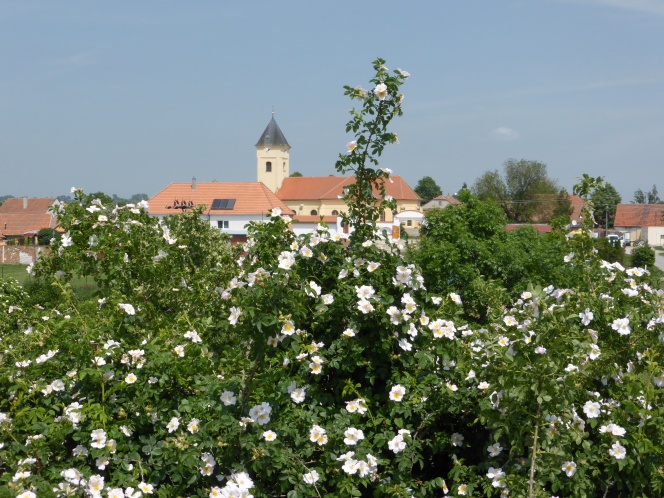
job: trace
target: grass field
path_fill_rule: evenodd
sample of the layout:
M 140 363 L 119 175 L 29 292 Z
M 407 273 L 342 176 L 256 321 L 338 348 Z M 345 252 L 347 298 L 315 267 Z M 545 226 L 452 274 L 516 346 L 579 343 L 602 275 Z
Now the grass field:
M 11 277 L 19 281 L 21 284 L 25 281 L 30 277 L 26 270 L 26 265 L 16 264 L 0 264 L 0 278 L 7 278 Z
M 16 264 L 0 264 L 0 278 L 14 278 L 22 285 L 32 277 L 26 272 L 26 265 Z M 91 278 L 81 277 L 74 277 L 71 282 L 72 287 L 74 291 L 79 297 L 83 298 L 91 296 L 95 291 L 97 287 L 93 280 Z

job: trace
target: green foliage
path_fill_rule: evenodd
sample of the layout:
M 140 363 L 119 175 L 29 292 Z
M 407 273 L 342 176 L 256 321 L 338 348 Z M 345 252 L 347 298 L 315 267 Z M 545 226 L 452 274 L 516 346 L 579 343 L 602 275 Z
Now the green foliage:
M 433 178 L 429 176 L 426 176 L 419 180 L 414 190 L 422 200 L 422 203 L 426 203 L 438 196 L 442 195 L 442 191 Z
M 600 186 L 595 188 L 590 198 L 593 204 L 594 210 L 595 220 L 598 226 L 602 228 L 613 228 L 617 206 L 621 201 L 621 196 L 613 186 L 609 183 L 604 183 Z
M 50 228 L 41 228 L 37 234 L 38 244 L 42 246 L 49 245 L 51 244 L 51 240 L 59 238 L 60 234 L 55 231 L 54 229 Z
M 618 244 L 615 245 L 611 243 L 609 239 L 605 238 L 600 238 L 594 240 L 594 245 L 597 251 L 597 256 L 601 259 L 611 263 L 616 263 L 624 264 L 625 260 L 625 249 Z
M 664 382 L 662 294 L 644 271 L 597 259 L 591 239 L 584 232 L 568 240 L 558 232 L 549 240 L 529 230 L 506 233 L 501 209 L 462 192 L 463 206 L 438 211 L 425 225 L 428 257 L 441 274 L 430 286 L 417 266 L 405 260 L 400 241 L 384 240 L 358 225 L 351 240 L 320 225 L 312 234 L 297 236 L 289 229 L 290 219 L 274 209 L 268 222 L 250 224 L 247 244 L 235 249 L 195 211 L 160 220 L 148 216 L 144 204 L 117 208 L 77 191 L 76 202 L 60 208 L 58 217 L 65 234 L 34 268 L 35 279 L 50 284 L 56 297 L 38 305 L 13 281 L 0 282 L 0 482 L 0 496 L 216 497 L 221 496 L 373 496 L 377 497 L 484 496 L 661 496 L 663 488 Z M 374 121 L 381 99 L 362 109 L 356 137 L 384 136 L 387 121 Z M 74 274 L 88 275 L 99 286 L 95 297 L 82 300 L 73 294 L 70 281 Z M 358 188 L 347 197 L 353 210 L 377 204 L 373 190 Z M 458 293 L 434 290 L 463 280 L 469 287 L 469 305 Z M 381 96 L 386 78 L 382 61 L 375 62 Z M 561 285 L 538 285 L 533 275 L 557 279 Z M 394 97 L 398 81 L 393 81 L 384 100 Z M 364 163 L 356 157 L 348 163 L 365 172 Z M 382 178 L 375 170 L 363 181 Z M 436 247 L 445 251 L 434 260 Z
M 646 192 L 639 188 L 634 192 L 634 196 L 633 203 L 642 204 L 657 204 L 662 202 L 659 197 L 657 188 L 654 183 L 650 191 Z
M 394 209 L 396 205 L 394 199 L 385 199 L 385 181 L 389 180 L 391 170 L 384 168 L 377 168 L 379 159 L 386 145 L 397 142 L 397 135 L 386 130 L 393 118 L 403 114 L 401 106 L 403 96 L 400 92 L 400 87 L 410 74 L 401 70 L 396 70 L 390 75 L 383 59 L 377 59 L 372 63 L 377 75 L 369 81 L 374 85 L 373 91 L 367 91 L 360 86 L 356 87 L 345 86 L 345 95 L 362 103 L 362 109 L 350 109 L 351 118 L 346 127 L 346 133 L 352 132 L 354 139 L 347 144 L 348 154 L 341 154 L 335 165 L 336 170 L 343 174 L 353 172 L 356 182 L 348 186 L 345 195 L 349 211 L 343 215 L 343 222 L 355 228 L 351 238 L 362 241 L 371 236 L 374 230 L 376 221 L 385 209 Z
M 645 245 L 634 248 L 631 254 L 632 262 L 633 267 L 648 268 L 652 268 L 655 264 L 655 252 L 650 246 Z
M 518 222 L 527 222 L 537 220 L 545 220 L 562 214 L 566 211 L 564 200 L 562 205 L 558 206 L 562 193 L 556 182 L 548 177 L 547 168 L 545 164 L 538 161 L 508 159 L 504 164 L 504 179 L 497 170 L 484 173 L 481 177 L 476 180 L 472 188 L 473 193 L 483 200 L 493 200 L 502 206 L 508 219 Z
M 431 291 L 441 293 L 455 292 L 461 296 L 465 304 L 464 309 L 468 318 L 482 323 L 489 319 L 490 309 L 498 309 L 509 300 L 518 296 L 529 283 L 547 284 L 551 282 L 561 285 L 566 283 L 559 271 L 560 261 L 570 250 L 561 232 L 553 233 L 542 236 L 532 228 L 523 228 L 509 232 L 505 231 L 506 219 L 501 209 L 495 203 L 482 201 L 464 190 L 461 195 L 462 205 L 428 212 L 421 230 L 422 239 L 419 245 L 412 253 L 412 259 L 421 267 L 428 287 Z

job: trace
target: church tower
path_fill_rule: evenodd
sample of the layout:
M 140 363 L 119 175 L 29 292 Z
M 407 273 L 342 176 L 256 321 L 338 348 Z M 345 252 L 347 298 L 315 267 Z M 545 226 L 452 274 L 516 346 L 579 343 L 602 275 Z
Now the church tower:
M 289 176 L 289 154 L 290 146 L 275 120 L 273 111 L 272 117 L 265 130 L 256 144 L 257 158 L 257 181 L 261 182 L 273 192 L 275 192 L 281 187 L 283 180 Z

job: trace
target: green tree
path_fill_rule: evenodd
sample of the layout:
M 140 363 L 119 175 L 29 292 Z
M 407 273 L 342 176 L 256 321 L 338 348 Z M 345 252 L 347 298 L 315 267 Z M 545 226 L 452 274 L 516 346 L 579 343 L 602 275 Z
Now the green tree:
M 459 193 L 462 205 L 428 212 L 421 230 L 422 238 L 418 246 L 410 255 L 421 268 L 430 291 L 443 294 L 453 292 L 462 296 L 467 318 L 482 322 L 488 318 L 490 309 L 502 306 L 510 299 L 517 296 L 529 283 L 542 284 L 554 283 L 562 286 L 567 284 L 560 274 L 560 262 L 568 250 L 564 236 L 560 231 L 542 236 L 535 230 L 529 227 L 508 232 L 504 230 L 506 219 L 503 210 L 492 201 L 483 201 L 466 190 Z
M 144 200 L 148 200 L 149 198 L 148 194 L 142 193 L 138 193 L 133 195 L 129 198 L 130 203 L 137 203 Z
M 650 191 L 644 192 L 640 187 L 634 193 L 634 197 L 631 203 L 642 204 L 657 204 L 662 202 L 659 197 L 657 188 L 654 183 Z
M 38 245 L 49 245 L 52 239 L 58 239 L 59 235 L 54 229 L 50 228 L 41 228 L 37 234 Z
M 649 246 L 646 245 L 635 248 L 632 253 L 632 266 L 636 267 L 647 268 L 654 266 L 655 262 L 655 251 Z
M 652 189 L 647 193 L 647 203 L 650 204 L 657 204 L 661 202 L 661 201 L 659 197 L 656 185 L 653 185 Z
M 508 216 L 513 220 L 521 222 L 533 221 L 542 211 L 542 204 L 546 198 L 555 197 L 558 193 L 559 189 L 555 181 L 548 177 L 546 164 L 536 161 L 510 159 L 504 164 L 505 176 L 505 183 L 509 200 L 508 209 Z
M 591 199 L 594 211 L 594 217 L 598 226 L 602 228 L 613 228 L 617 206 L 621 201 L 621 196 L 612 184 L 607 182 L 596 188 L 591 195 Z
M 504 164 L 504 176 L 501 176 L 498 170 L 488 171 L 476 180 L 472 188 L 473 193 L 483 200 L 493 200 L 501 205 L 509 220 L 520 222 L 527 222 L 537 220 L 546 220 L 552 217 L 553 206 L 559 195 L 560 189 L 554 180 L 549 178 L 546 165 L 538 161 L 508 159 Z
M 493 201 L 502 205 L 507 199 L 507 188 L 498 170 L 487 171 L 476 180 L 471 189 L 472 193 L 477 196 L 480 200 L 487 201 Z
M 296 171 L 294 172 L 289 176 L 292 177 L 303 177 L 302 173 L 298 172 L 300 171 Z
M 426 176 L 419 180 L 414 190 L 421 198 L 423 203 L 426 203 L 438 196 L 442 195 L 442 191 L 433 178 L 429 176 Z
M 561 219 L 566 218 L 568 223 L 573 211 L 572 203 L 569 195 L 565 189 L 561 188 L 558 194 L 558 196 L 555 202 L 554 208 L 549 221 L 556 219 Z

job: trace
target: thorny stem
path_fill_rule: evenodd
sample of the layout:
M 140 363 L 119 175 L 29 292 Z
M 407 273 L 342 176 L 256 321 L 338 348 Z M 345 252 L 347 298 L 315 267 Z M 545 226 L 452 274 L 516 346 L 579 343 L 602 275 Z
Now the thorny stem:
M 613 482 L 608 482 L 603 497 L 603 498 L 607 498 L 606 497 L 611 486 L 612 486 Z
M 529 498 L 533 498 L 534 477 L 535 471 L 535 467 L 537 451 L 538 434 L 539 426 L 539 418 L 541 407 L 538 403 L 537 413 L 535 417 L 535 430 L 533 438 L 533 445 L 532 450 L 530 470 L 529 481 Z
M 240 409 L 240 413 L 243 413 L 244 408 L 246 404 L 248 397 L 249 387 L 255 375 L 259 365 L 261 359 L 263 355 L 264 348 L 261 346 L 256 356 L 252 370 L 246 382 L 242 395 L 242 401 Z

